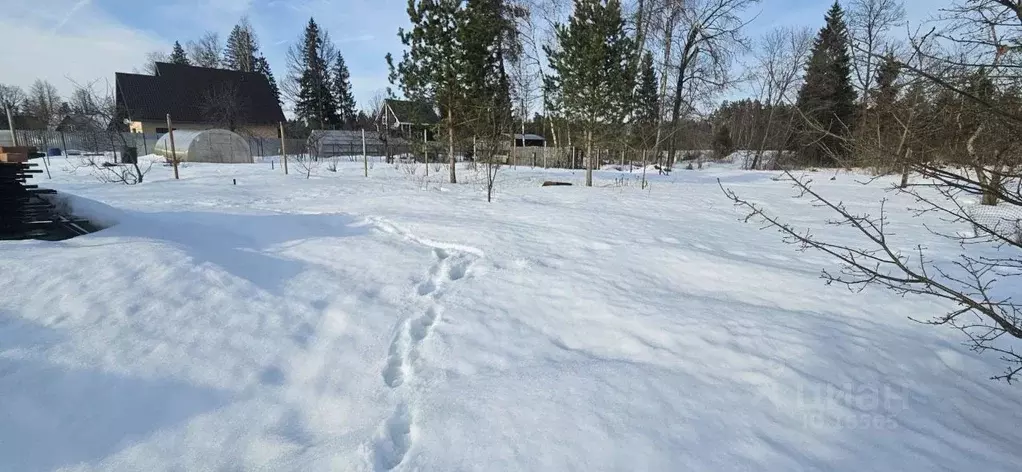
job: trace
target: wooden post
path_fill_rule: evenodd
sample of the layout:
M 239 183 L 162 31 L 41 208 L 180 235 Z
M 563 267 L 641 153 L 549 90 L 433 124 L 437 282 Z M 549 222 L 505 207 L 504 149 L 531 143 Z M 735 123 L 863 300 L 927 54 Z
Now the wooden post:
M 282 122 L 279 123 L 280 130 L 280 134 L 281 150 L 283 157 L 283 166 L 285 175 L 288 175 L 288 169 L 286 147 L 284 130 Z
M 9 106 L 5 106 L 5 109 L 11 135 L 12 142 L 13 146 L 18 147 L 19 145 L 17 136 L 14 129 L 13 120 L 12 114 Z
M 544 169 L 548 168 L 547 161 L 547 151 L 548 153 L 546 137 L 544 136 L 542 153 L 543 151 L 543 167 Z M 545 115 L 544 117 L 544 121 L 546 119 Z
M 49 169 L 48 160 L 44 157 L 43 161 L 47 176 L 48 179 L 52 179 L 52 177 Z M 47 154 L 48 156 L 48 151 Z
M 65 134 L 61 131 L 61 137 L 63 149 L 63 153 L 66 159 L 67 155 L 68 157 L 67 150 L 68 152 L 67 147 Z
M 425 169 L 425 174 L 428 178 L 429 172 L 428 150 L 427 143 L 427 130 L 425 129 L 423 130 L 424 148 L 424 157 L 426 171 Z
M 167 123 L 169 136 L 169 140 L 171 148 L 172 159 L 172 163 L 174 171 L 174 176 L 175 180 L 179 180 L 178 161 L 178 156 L 177 158 L 173 131 L 172 122 L 170 114 L 167 114 Z
M 111 147 L 115 163 L 119 163 L 120 161 L 118 158 L 118 153 L 117 151 L 115 141 L 114 143 L 113 132 L 109 135 Z
M 368 177 L 368 164 L 366 146 L 365 133 L 364 129 L 361 130 L 362 144 L 362 149 L 364 165 L 364 173 L 365 177 Z

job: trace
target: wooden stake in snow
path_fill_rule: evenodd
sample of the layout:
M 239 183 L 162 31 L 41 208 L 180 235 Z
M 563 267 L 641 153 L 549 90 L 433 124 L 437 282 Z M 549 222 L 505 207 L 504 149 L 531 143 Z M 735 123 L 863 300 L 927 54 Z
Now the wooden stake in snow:
M 11 135 L 12 141 L 12 145 L 17 148 L 19 144 L 17 136 L 15 132 L 13 120 L 11 111 L 9 106 L 5 106 L 5 109 Z
M 364 173 L 365 177 L 368 177 L 368 166 L 366 146 L 365 133 L 364 129 L 361 130 L 362 143 L 362 147 L 364 166 Z
M 423 129 L 423 136 L 424 154 L 425 168 L 425 174 L 428 178 L 429 172 L 428 150 L 427 143 L 427 130 Z
M 178 158 L 176 154 L 175 143 L 174 139 L 172 121 L 169 113 L 166 117 L 169 136 L 170 148 L 171 146 L 172 163 L 174 171 L 174 176 L 175 180 L 179 179 L 178 162 Z
M 283 166 L 285 175 L 288 175 L 287 155 L 286 150 L 284 129 L 283 124 L 279 122 L 280 132 L 281 146 L 281 150 L 283 157 Z

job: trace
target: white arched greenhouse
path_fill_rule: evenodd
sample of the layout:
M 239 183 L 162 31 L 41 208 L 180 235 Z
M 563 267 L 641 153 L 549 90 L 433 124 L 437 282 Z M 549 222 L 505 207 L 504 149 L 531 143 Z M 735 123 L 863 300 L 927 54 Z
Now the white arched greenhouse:
M 253 163 L 253 158 L 247 140 L 235 133 L 224 129 L 209 129 L 207 130 L 177 130 L 173 132 L 175 153 L 179 162 L 232 163 Z M 160 137 L 154 147 L 154 153 L 163 157 L 170 159 L 171 155 L 170 133 Z

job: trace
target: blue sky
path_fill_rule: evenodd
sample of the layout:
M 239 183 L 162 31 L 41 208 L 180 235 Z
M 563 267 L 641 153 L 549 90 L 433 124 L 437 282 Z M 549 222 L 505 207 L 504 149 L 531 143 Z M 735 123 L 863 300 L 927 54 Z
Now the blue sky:
M 19 0 L 0 0 L 4 14 L 0 19 L 0 31 L 8 31 L 8 38 L 19 38 L 0 55 L 0 82 L 28 87 L 35 78 L 46 78 L 67 94 L 76 83 L 96 82 L 101 87 L 112 81 L 114 71 L 130 72 L 141 65 L 147 51 L 168 50 L 176 39 L 184 43 L 208 30 L 218 32 L 223 38 L 243 15 L 248 15 L 277 78 L 281 79 L 285 71 L 284 54 L 288 45 L 298 38 L 310 16 L 329 32 L 343 53 L 350 68 L 356 99 L 362 105 L 375 93 L 387 86 L 387 71 L 383 57 L 388 52 L 400 53 L 401 47 L 396 35 L 398 28 L 407 25 L 406 0 Z M 819 26 L 832 0 L 764 0 L 749 11 L 756 16 L 747 33 L 754 37 L 776 26 L 801 25 Z M 905 0 L 909 21 L 915 25 L 926 19 L 937 7 L 947 5 L 950 0 Z

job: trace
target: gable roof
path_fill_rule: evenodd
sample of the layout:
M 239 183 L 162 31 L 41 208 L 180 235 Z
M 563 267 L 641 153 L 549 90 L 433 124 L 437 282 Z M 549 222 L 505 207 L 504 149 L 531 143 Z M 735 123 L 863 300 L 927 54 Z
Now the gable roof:
M 422 124 L 430 125 L 438 123 L 441 120 L 431 105 L 425 102 L 405 100 L 390 99 L 386 99 L 384 103 L 400 123 L 407 124 L 424 125 Z
M 174 120 L 180 122 L 201 123 L 210 121 L 203 112 L 210 95 L 231 88 L 244 100 L 245 124 L 273 124 L 286 120 L 266 78 L 259 73 L 207 68 L 158 62 L 156 66 L 156 75 L 116 73 L 116 92 L 118 105 L 123 107 L 128 117 L 135 121 L 164 121 L 168 112 Z
M 54 130 L 59 131 L 100 131 L 105 129 L 106 125 L 101 118 L 79 113 L 73 113 L 65 116 Z

